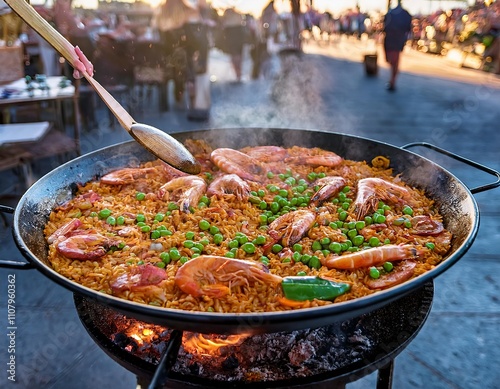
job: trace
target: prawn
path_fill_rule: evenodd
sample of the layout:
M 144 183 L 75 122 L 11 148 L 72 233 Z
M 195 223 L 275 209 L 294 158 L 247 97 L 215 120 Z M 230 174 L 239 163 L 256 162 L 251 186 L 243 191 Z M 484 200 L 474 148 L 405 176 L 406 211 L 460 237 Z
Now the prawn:
M 316 214 L 309 210 L 297 210 L 295 211 L 289 212 L 279 217 L 269 224 L 268 233 L 276 242 L 281 239 L 283 246 L 288 247 L 298 242 L 309 230 L 314 224 L 316 220 Z
M 313 148 L 304 154 L 299 156 L 295 156 L 289 157 L 284 160 L 286 163 L 299 164 L 303 164 L 311 166 L 316 166 L 335 167 L 341 164 L 343 160 L 343 158 L 333 152 L 324 151 L 320 154 L 313 155 Z
M 365 282 L 369 289 L 385 289 L 401 283 L 409 279 L 413 276 L 416 265 L 415 261 L 408 260 L 406 261 L 402 261 L 400 265 L 394 267 L 390 273 L 385 274 L 381 276 L 377 279 L 370 279 Z
M 144 265 L 134 266 L 130 271 L 115 278 L 115 279 L 109 283 L 114 292 L 121 292 L 127 290 L 136 290 L 153 285 L 157 285 L 162 281 L 168 278 L 165 270 L 151 264 L 146 264 Z
M 151 167 L 149 168 L 126 168 L 114 171 L 103 176 L 99 182 L 110 185 L 124 185 L 132 183 L 138 178 L 144 177 L 150 174 L 157 172 L 156 168 Z
M 47 238 L 47 242 L 50 244 L 54 243 L 57 240 L 62 237 L 63 239 L 69 233 L 79 228 L 82 224 L 82 222 L 78 219 L 73 219 L 66 223 L 55 231 Z
M 189 212 L 190 207 L 197 205 L 200 199 L 206 191 L 207 186 L 205 181 L 201 177 L 190 175 L 188 176 L 178 177 L 161 186 L 158 193 L 158 198 L 163 199 L 168 192 L 172 192 L 172 195 L 177 197 L 177 200 L 182 211 L 186 213 Z
M 376 209 L 379 200 L 391 201 L 395 203 L 400 203 L 404 201 L 410 203 L 412 199 L 409 191 L 405 188 L 380 178 L 376 178 L 372 177 L 359 180 L 357 186 L 357 195 L 354 203 L 357 221 L 365 217 L 370 210 Z
M 282 282 L 282 277 L 269 273 L 266 268 L 262 263 L 246 260 L 235 259 L 219 256 L 207 255 L 203 255 L 192 259 L 181 266 L 177 272 L 174 279 L 176 286 L 184 292 L 195 297 L 207 296 L 213 298 L 221 298 L 231 293 L 231 288 L 244 285 L 248 286 L 250 282 L 261 282 L 273 284 L 278 284 Z
M 225 194 L 230 194 L 235 196 L 239 200 L 245 200 L 249 197 L 250 191 L 250 186 L 236 174 L 228 174 L 220 176 L 213 181 L 209 186 L 207 191 L 207 195 L 210 196 L 214 195 L 221 196 Z
M 249 155 L 251 157 L 256 159 L 261 162 L 265 163 L 282 161 L 288 157 L 288 151 L 284 148 L 277 146 L 255 146 L 257 147 L 252 147 L 245 150 L 245 154 Z
M 105 255 L 110 247 L 119 243 L 115 240 L 99 234 L 81 234 L 69 237 L 61 241 L 56 245 L 56 249 L 60 254 L 69 259 L 90 260 L 97 259 Z
M 364 250 L 348 254 L 340 255 L 329 255 L 325 258 L 321 259 L 322 264 L 328 268 L 353 270 L 364 267 L 377 266 L 389 261 L 398 261 L 406 259 L 416 258 L 420 253 L 413 245 L 385 245 L 378 247 Z
M 265 177 L 265 168 L 257 159 L 253 158 L 246 154 L 236 150 L 228 148 L 220 148 L 213 150 L 210 156 L 211 160 L 218 168 L 224 172 L 238 175 L 240 178 L 249 180 L 259 182 Z
M 341 177 L 325 177 L 320 179 L 316 180 L 315 185 L 320 186 L 319 190 L 311 197 L 311 204 L 316 206 L 320 203 L 337 194 L 341 190 L 345 187 L 346 183 L 345 179 Z

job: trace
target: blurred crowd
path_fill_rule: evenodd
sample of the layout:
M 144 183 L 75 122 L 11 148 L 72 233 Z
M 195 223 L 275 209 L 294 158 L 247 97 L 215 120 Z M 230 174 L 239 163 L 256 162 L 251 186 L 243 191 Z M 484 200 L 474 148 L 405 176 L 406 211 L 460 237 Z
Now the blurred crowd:
M 250 78 L 257 78 L 266 75 L 266 63 L 276 46 L 300 50 L 303 39 L 314 39 L 328 42 L 341 35 L 368 36 L 380 43 L 383 30 L 384 12 L 368 14 L 360 11 L 359 7 L 345 11 L 339 15 L 317 11 L 309 6 L 298 11 L 293 9 L 288 13 L 277 13 L 272 0 L 267 3 L 259 16 L 239 13 L 235 8 L 215 9 L 204 0 L 198 0 L 195 7 L 190 0 L 164 0 L 153 10 L 143 3 L 144 9 L 138 8 L 129 13 L 113 12 L 108 9 L 87 10 L 73 7 L 72 0 L 54 0 L 52 8 L 37 5 L 37 11 L 75 45 L 79 45 L 91 60 L 96 62 L 96 78 L 110 72 L 112 78 L 134 80 L 133 67 L 144 65 L 168 67 L 169 76 L 176 84 L 176 99 L 182 99 L 185 91 L 194 100 L 194 80 L 196 75 L 206 72 L 209 50 L 213 48 L 220 50 L 229 56 L 235 82 L 241 82 L 243 55 L 249 54 L 253 63 Z M 478 54 L 491 59 L 496 72 L 500 72 L 500 2 L 478 2 L 470 8 L 436 12 L 430 15 L 413 15 L 413 28 L 409 38 L 412 48 L 444 55 L 452 47 L 462 48 L 473 45 Z M 49 75 L 61 71 L 57 58 L 44 41 L 29 31 L 27 41 L 38 40 L 43 64 L 43 72 Z M 106 63 L 99 69 L 99 58 L 106 58 Z M 151 50 L 141 50 L 146 44 Z M 133 61 L 122 61 L 126 57 Z

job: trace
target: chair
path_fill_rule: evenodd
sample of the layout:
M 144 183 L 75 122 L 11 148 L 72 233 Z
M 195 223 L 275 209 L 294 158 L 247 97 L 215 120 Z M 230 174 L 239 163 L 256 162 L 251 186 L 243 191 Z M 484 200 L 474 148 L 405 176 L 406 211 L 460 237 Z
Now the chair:
M 93 62 L 95 71 L 94 78 L 118 100 L 132 115 L 133 107 L 132 96 L 133 84 L 133 64 L 131 63 L 132 53 L 131 45 L 129 41 L 119 41 L 105 35 L 101 35 L 97 43 L 95 54 Z M 110 110 L 109 113 L 110 122 L 114 127 L 115 119 Z
M 163 46 L 159 42 L 141 41 L 136 41 L 133 45 L 133 60 L 134 66 L 133 70 L 134 86 L 138 93 L 138 102 L 144 102 L 144 90 L 146 90 L 146 99 L 150 101 L 151 97 L 152 88 L 157 87 L 159 94 L 159 107 L 160 111 L 168 110 L 168 95 L 167 91 L 168 85 L 168 81 L 173 78 L 173 74 L 171 68 L 167 66 L 167 61 L 164 52 Z

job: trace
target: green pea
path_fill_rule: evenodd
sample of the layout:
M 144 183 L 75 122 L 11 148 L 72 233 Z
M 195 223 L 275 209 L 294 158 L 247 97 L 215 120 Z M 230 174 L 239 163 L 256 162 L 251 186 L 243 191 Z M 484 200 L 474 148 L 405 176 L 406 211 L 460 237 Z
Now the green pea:
M 268 172 L 267 173 L 267 178 L 272 179 L 274 177 L 274 173 L 270 171 Z
M 402 210 L 403 214 L 405 214 L 411 216 L 413 215 L 413 210 L 410 206 L 406 205 L 405 205 Z
M 237 248 L 239 247 L 239 243 L 238 240 L 234 239 L 232 240 L 228 243 L 228 247 L 231 249 L 232 248 Z
M 179 208 L 179 207 L 176 203 L 172 202 L 170 202 L 167 207 L 168 211 L 178 210 Z
M 322 249 L 322 245 L 321 245 L 320 241 L 314 241 L 312 245 L 312 250 L 315 251 L 320 250 Z
M 386 272 L 390 272 L 393 268 L 393 264 L 390 262 L 385 262 L 383 265 L 383 267 Z
M 282 197 L 283 198 L 287 198 L 288 196 L 288 191 L 285 189 L 281 189 L 278 191 L 278 195 Z
M 285 174 L 279 173 L 281 174 L 278 174 L 279 179 L 282 181 L 283 181 L 287 178 Z
M 371 247 L 378 247 L 380 245 L 380 241 L 379 238 L 375 237 L 371 237 L 368 242 Z
M 365 223 L 367 226 L 372 224 L 373 222 L 373 220 L 371 216 L 366 216 L 364 219 Z
M 177 248 L 171 248 L 169 251 L 169 255 L 171 259 L 175 261 L 179 259 L 180 259 L 181 255 Z
M 210 181 L 212 180 L 212 174 L 208 172 L 206 172 L 204 173 L 207 180 Z
M 137 214 L 136 217 L 136 222 L 145 222 L 146 218 L 144 214 Z
M 170 236 L 174 234 L 169 230 L 167 229 L 162 229 L 160 230 L 160 234 L 162 237 L 166 236 Z
M 200 252 L 202 252 L 204 250 L 204 246 L 203 244 L 199 242 L 195 242 L 192 248 L 193 249 L 195 249 L 199 251 Z
M 189 262 L 189 258 L 187 256 L 183 256 L 179 258 L 179 262 L 182 264 L 185 264 L 188 260 Z
M 98 213 L 93 211 L 94 212 L 92 212 L 88 215 L 91 217 L 98 217 Z
M 119 225 L 124 225 L 125 221 L 125 218 L 122 216 L 118 216 L 116 219 L 116 224 Z
M 141 231 L 147 233 L 151 231 L 151 227 L 147 225 L 143 226 L 140 227 Z
M 205 204 L 208 205 L 209 205 L 210 201 L 210 199 L 206 196 L 205 195 L 200 198 L 200 202 Z
M 342 192 L 340 192 L 337 197 L 341 203 L 345 202 L 347 198 L 346 194 Z
M 317 176 L 316 173 L 312 172 L 307 175 L 307 179 L 310 181 L 314 181 L 315 180 Z
M 365 221 L 359 221 L 355 223 L 355 228 L 359 231 L 363 229 L 366 225 Z
M 266 237 L 262 235 L 257 236 L 254 240 L 253 243 L 257 245 L 261 245 L 265 244 L 266 240 Z
M 185 233 L 185 238 L 189 240 L 193 240 L 195 236 L 195 233 L 191 231 L 189 231 Z
M 320 269 L 321 267 L 321 263 L 318 257 L 316 256 L 312 256 L 308 263 L 309 267 L 316 269 Z
M 352 240 L 354 246 L 358 246 L 362 245 L 364 241 L 364 237 L 361 235 L 356 235 Z
M 342 190 L 343 193 L 347 193 L 350 192 L 350 188 L 349 186 L 345 186 Z
M 307 272 L 303 271 L 299 271 L 298 273 L 297 271 L 297 276 L 306 276 L 307 274 Z
M 164 220 L 165 216 L 163 213 L 157 213 L 154 218 L 154 220 L 158 221 L 160 222 Z
M 272 202 L 270 205 L 270 210 L 274 213 L 272 214 L 276 214 L 280 210 L 280 206 L 278 202 Z
M 137 192 L 135 196 L 136 199 L 140 201 L 144 200 L 146 196 L 145 193 L 141 192 Z
M 160 262 L 155 263 L 155 267 L 156 266 L 160 268 L 165 268 L 165 264 L 166 265 L 164 262 L 160 261 Z
M 404 223 L 404 226 L 407 228 L 411 228 L 412 226 L 412 224 L 410 220 L 406 220 Z
M 339 220 L 344 221 L 345 221 L 348 215 L 346 211 L 342 211 L 340 212 L 339 213 Z
M 289 263 L 291 262 L 291 258 L 289 257 L 285 257 L 282 259 L 282 263 Z
M 307 265 L 309 262 L 312 256 L 307 254 L 303 254 L 301 258 L 301 262 Z
M 166 264 L 170 263 L 171 261 L 171 260 L 170 256 L 168 252 L 163 252 L 161 253 L 160 254 L 160 259 Z
M 386 245 L 391 244 L 391 242 L 389 238 L 388 238 L 384 239 L 384 240 L 383 244 Z
M 278 192 L 279 190 L 279 188 L 277 186 L 273 185 L 272 184 L 269 188 L 269 192 L 274 193 Z
M 296 252 L 293 253 L 292 257 L 295 263 L 296 262 L 300 262 L 302 256 L 301 253 L 296 251 Z
M 220 245 L 223 241 L 223 239 L 224 239 L 222 234 L 218 233 L 215 233 L 213 237 L 213 241 L 216 245 Z
M 266 256 L 261 256 L 259 260 L 260 260 L 260 262 L 267 266 L 269 263 L 269 258 Z
M 297 243 L 295 243 L 292 248 L 293 251 L 295 252 L 302 253 L 303 249 L 303 246 L 301 244 Z
M 111 214 L 111 210 L 105 208 L 100 211 L 99 210 L 98 217 L 101 219 L 107 219 Z
M 202 231 L 206 231 L 210 229 L 210 223 L 206 220 L 202 219 L 199 223 L 199 227 Z
M 157 239 L 161 237 L 161 231 L 159 230 L 155 230 L 151 232 L 151 236 L 150 236 L 153 240 Z
M 338 254 L 341 252 L 341 244 L 337 242 L 332 242 L 328 247 L 331 252 Z
M 256 249 L 255 245 L 251 242 L 245 242 L 241 247 L 244 252 L 248 254 L 252 254 L 255 253 Z
M 280 252 L 283 248 L 283 246 L 279 244 L 274 244 L 272 247 L 272 252 L 276 254 L 276 253 Z
M 380 276 L 380 272 L 377 268 L 373 267 L 371 267 L 369 271 L 369 273 L 370 277 L 374 279 L 378 279 Z
M 426 247 L 430 250 L 434 250 L 435 246 L 435 244 L 431 242 L 427 242 L 425 245 L 425 247 Z
M 348 229 L 347 236 L 352 240 L 357 234 L 357 230 L 355 229 L 350 229 L 349 231 Z
M 112 216 L 110 216 L 106 219 L 106 223 L 110 225 L 116 225 L 116 218 Z
M 183 242 L 183 246 L 187 248 L 192 248 L 194 246 L 194 242 L 191 240 L 187 240 Z
M 267 202 L 265 201 L 260 201 L 259 206 L 260 209 L 263 210 L 267 209 Z
M 386 219 L 387 218 L 383 215 L 378 213 L 374 213 L 373 218 L 374 222 L 378 224 L 380 224 L 385 223 Z
M 356 222 L 348 222 L 347 225 L 347 227 L 349 230 L 356 229 Z
M 331 243 L 331 239 L 327 237 L 323 237 L 325 238 L 320 239 L 320 243 L 322 246 L 329 245 Z

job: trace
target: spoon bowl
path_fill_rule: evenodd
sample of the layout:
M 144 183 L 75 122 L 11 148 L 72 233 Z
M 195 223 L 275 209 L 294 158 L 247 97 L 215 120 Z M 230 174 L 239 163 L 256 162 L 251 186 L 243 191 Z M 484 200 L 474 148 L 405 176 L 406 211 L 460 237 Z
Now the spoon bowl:
M 154 127 L 145 124 L 137 123 L 119 102 L 101 85 L 86 71 L 81 73 L 115 116 L 122 127 L 139 143 L 145 148 L 156 156 L 177 169 L 194 175 L 201 171 L 200 165 L 187 149 L 178 141 L 166 133 Z M 57 51 L 75 68 L 80 61 L 73 45 L 36 12 L 34 8 L 24 0 L 5 0 L 15 13 L 29 25 L 32 29 L 38 33 Z

